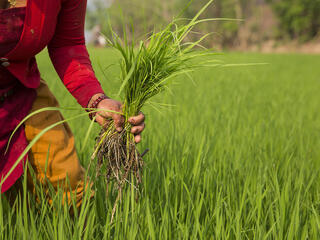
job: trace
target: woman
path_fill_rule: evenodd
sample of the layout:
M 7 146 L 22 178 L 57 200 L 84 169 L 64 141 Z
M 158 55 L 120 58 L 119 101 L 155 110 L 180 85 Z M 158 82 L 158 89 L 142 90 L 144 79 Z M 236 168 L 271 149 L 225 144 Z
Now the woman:
M 21 120 L 31 112 L 44 107 L 57 107 L 58 103 L 40 76 L 34 56 L 47 46 L 52 62 L 59 76 L 68 90 L 77 100 L 82 107 L 96 108 L 121 112 L 121 103 L 106 96 L 94 74 L 85 45 L 84 34 L 84 23 L 86 7 L 86 0 L 0 0 L 0 178 L 4 178 L 30 141 L 42 130 L 53 123 L 62 120 L 62 116 L 56 111 L 43 112 L 32 117 L 15 133 L 7 152 L 5 151 L 10 135 Z M 77 205 L 80 205 L 84 188 L 84 171 L 79 162 L 75 149 L 73 136 L 67 124 L 62 124 L 51 130 L 41 137 L 25 157 L 24 162 L 20 163 L 3 183 L 1 187 L 1 193 L 5 192 L 13 186 L 22 175 L 24 164 L 27 160 L 31 165 L 37 178 L 41 183 L 47 178 L 56 189 L 59 185 L 63 187 L 67 178 L 72 190 L 64 186 L 65 196 L 69 196 L 72 191 L 77 197 Z M 96 116 L 96 121 L 102 126 L 108 123 L 108 119 L 112 118 L 116 125 L 117 130 L 121 131 L 124 120 L 122 115 L 100 111 Z M 141 141 L 141 133 L 144 128 L 144 116 L 142 113 L 129 119 L 137 143 Z

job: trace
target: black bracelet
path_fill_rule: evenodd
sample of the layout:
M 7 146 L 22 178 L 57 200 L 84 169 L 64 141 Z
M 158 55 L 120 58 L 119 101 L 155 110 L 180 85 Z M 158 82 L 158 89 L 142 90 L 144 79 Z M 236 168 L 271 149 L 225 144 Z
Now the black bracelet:
M 101 95 L 103 96 L 98 97 L 91 105 L 90 109 L 96 109 L 99 103 L 103 100 L 107 99 L 109 98 L 105 95 Z M 89 119 L 90 117 L 91 121 L 96 114 L 96 112 L 91 112 L 89 115 Z M 88 110 L 89 112 L 92 110 Z

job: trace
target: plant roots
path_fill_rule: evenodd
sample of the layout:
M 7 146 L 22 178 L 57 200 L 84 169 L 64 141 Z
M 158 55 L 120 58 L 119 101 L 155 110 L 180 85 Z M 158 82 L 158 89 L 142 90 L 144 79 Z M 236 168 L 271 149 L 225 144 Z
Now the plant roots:
M 122 132 L 117 132 L 112 124 L 108 129 L 102 129 L 96 140 L 96 150 L 92 158 L 97 157 L 98 162 L 97 165 L 97 176 L 102 173 L 106 175 L 107 191 L 108 194 L 108 187 L 111 181 L 115 181 L 115 187 L 113 190 L 118 192 L 116 200 L 113 209 L 111 220 L 112 223 L 118 201 L 120 201 L 122 193 L 126 183 L 132 184 L 137 191 L 142 181 L 142 175 L 143 161 L 142 156 L 137 149 L 134 141 L 134 137 L 126 127 Z M 103 165 L 105 165 L 106 171 L 101 171 Z

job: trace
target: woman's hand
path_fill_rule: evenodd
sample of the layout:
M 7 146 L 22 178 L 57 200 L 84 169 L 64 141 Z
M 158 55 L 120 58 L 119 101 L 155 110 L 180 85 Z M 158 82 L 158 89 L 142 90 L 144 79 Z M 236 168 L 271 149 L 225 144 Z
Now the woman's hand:
M 96 113 L 96 121 L 103 127 L 107 127 L 111 119 L 114 121 L 116 129 L 119 132 L 123 130 L 123 126 L 125 121 L 124 116 L 116 113 L 103 111 L 101 111 Z M 144 122 L 145 118 L 144 114 L 140 111 L 139 115 L 128 118 L 128 122 L 132 124 L 131 132 L 135 135 L 135 142 L 138 143 L 141 141 L 141 134 L 143 131 L 145 127 L 145 123 Z M 103 100 L 98 104 L 97 108 L 100 109 L 111 110 L 117 112 L 122 112 L 122 106 L 121 102 L 109 98 Z M 98 94 L 93 96 L 89 104 L 89 107 L 93 101 L 98 98 L 102 94 Z

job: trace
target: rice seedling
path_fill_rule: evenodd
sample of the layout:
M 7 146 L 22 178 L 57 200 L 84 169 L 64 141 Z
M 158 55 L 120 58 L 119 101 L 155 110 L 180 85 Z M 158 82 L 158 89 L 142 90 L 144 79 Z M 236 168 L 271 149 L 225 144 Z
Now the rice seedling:
M 115 211 L 117 201 L 121 198 L 121 193 L 126 182 L 131 182 L 136 188 L 141 182 L 141 173 L 143 165 L 142 158 L 144 154 L 140 154 L 137 149 L 134 140 L 134 135 L 130 132 L 131 127 L 128 121 L 129 117 L 137 115 L 148 100 L 155 96 L 159 93 L 166 90 L 169 80 L 174 76 L 187 73 L 197 68 L 210 63 L 203 60 L 200 62 L 193 61 L 198 57 L 212 54 L 208 51 L 193 51 L 194 47 L 199 46 L 202 40 L 206 38 L 208 33 L 195 42 L 185 42 L 185 39 L 195 26 L 206 20 L 198 20 L 201 13 L 214 1 L 210 0 L 187 24 L 179 24 L 181 19 L 175 19 L 162 30 L 158 32 L 154 32 L 144 41 L 140 41 L 137 50 L 135 41 L 129 44 L 124 32 L 124 42 L 112 29 L 112 40 L 108 39 L 109 44 L 115 49 L 119 51 L 122 57 L 120 64 L 121 73 L 120 75 L 121 85 L 118 93 L 123 103 L 123 114 L 125 118 L 125 127 L 121 132 L 117 132 L 112 121 L 107 128 L 102 130 L 98 137 L 92 159 L 97 158 L 99 163 L 97 173 L 99 173 L 102 165 L 106 162 L 107 168 L 105 173 L 107 182 L 115 179 L 117 183 L 116 188 L 118 192 L 118 196 L 114 208 Z

